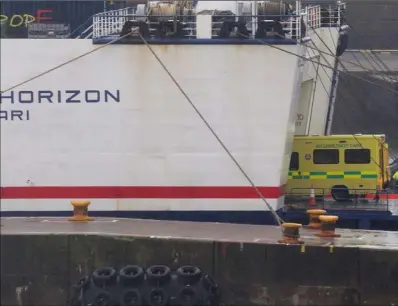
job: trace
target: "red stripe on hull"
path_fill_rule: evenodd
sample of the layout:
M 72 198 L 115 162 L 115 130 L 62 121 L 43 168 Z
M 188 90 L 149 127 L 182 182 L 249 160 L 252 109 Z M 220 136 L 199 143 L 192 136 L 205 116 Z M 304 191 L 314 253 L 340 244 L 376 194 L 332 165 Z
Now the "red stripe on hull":
M 26 187 L 0 187 L 0 199 L 50 199 L 97 198 L 118 198 L 165 199 L 253 199 L 260 198 L 256 192 L 252 187 L 240 186 L 146 186 L 30 186 Z M 284 195 L 285 191 L 285 185 L 278 187 L 257 187 L 264 197 L 268 199 L 276 199 Z

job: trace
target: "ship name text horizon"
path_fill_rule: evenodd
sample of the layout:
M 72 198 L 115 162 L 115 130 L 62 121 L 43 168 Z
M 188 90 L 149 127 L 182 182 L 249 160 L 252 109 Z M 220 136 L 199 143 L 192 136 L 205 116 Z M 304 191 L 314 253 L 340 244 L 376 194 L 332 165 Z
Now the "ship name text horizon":
M 44 90 L 32 91 L 28 90 L 14 91 L 8 91 L 0 94 L 0 106 L 1 104 L 0 117 L 0 121 L 28 121 L 32 119 L 31 110 L 25 108 L 35 104 L 45 105 L 66 104 L 91 104 L 120 102 L 120 90 L 87 90 L 70 89 L 66 90 Z M 23 106 L 23 109 L 8 109 L 8 107 L 15 107 L 16 105 Z
M 79 103 L 90 103 L 113 102 L 120 102 L 120 90 L 87 90 L 70 89 L 66 90 L 44 90 L 32 91 L 26 90 L 5 92 L 0 94 L 0 104 L 31 104 L 35 103 L 40 104 Z

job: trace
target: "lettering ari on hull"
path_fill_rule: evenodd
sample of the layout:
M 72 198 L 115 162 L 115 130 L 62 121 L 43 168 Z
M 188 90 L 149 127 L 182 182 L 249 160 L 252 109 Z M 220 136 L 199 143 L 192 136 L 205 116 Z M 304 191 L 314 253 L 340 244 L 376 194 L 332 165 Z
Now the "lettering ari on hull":
M 31 109 L 26 109 L 26 107 L 32 106 L 37 104 L 42 105 L 69 104 L 85 104 L 94 105 L 100 103 L 109 103 L 120 102 L 120 90 L 99 90 L 93 89 L 87 90 L 70 89 L 66 90 L 42 90 L 34 91 L 28 90 L 1 92 L 0 99 L 1 108 L 0 113 L 0 120 L 21 121 L 31 120 L 32 119 Z M 24 109 L 13 109 L 19 106 L 24 106 Z

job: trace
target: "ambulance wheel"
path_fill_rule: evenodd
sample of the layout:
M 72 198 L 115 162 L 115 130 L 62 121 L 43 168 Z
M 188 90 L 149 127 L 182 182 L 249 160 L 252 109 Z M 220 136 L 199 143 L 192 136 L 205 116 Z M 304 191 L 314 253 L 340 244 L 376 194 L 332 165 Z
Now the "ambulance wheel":
M 335 201 L 346 201 L 350 200 L 350 196 L 349 189 L 348 190 L 347 186 L 339 185 L 335 185 L 337 186 L 333 186 L 332 191 L 331 189 L 332 196 Z

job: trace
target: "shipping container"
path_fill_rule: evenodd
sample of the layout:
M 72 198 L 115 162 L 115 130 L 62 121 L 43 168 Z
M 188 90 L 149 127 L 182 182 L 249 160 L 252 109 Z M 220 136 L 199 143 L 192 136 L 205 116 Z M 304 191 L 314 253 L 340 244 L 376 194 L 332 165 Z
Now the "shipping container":
M 105 10 L 118 9 L 126 6 L 126 1 L 0 1 L 0 18 L 2 30 L 2 37 L 13 38 L 28 38 L 27 32 L 28 24 L 33 23 L 46 23 L 65 24 L 69 26 L 71 33 L 71 38 L 78 36 L 84 29 L 91 25 L 93 15 Z

